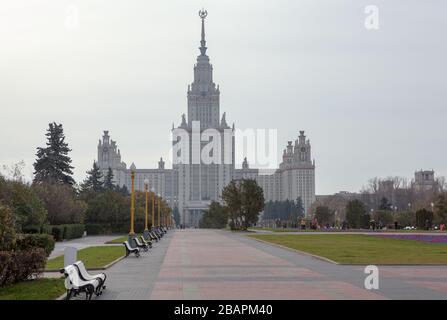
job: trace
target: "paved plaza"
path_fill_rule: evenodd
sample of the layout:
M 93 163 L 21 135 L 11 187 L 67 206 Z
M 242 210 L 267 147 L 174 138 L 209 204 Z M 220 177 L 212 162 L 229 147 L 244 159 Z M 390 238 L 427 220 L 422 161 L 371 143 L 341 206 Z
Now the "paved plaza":
M 169 232 L 149 253 L 143 253 L 141 258 L 129 257 L 116 264 L 106 271 L 108 278 L 108 285 L 100 299 L 294 299 L 447 299 L 447 266 L 395 266 L 379 267 L 380 275 L 380 290 L 368 290 L 364 288 L 364 268 L 360 266 L 337 265 L 302 254 L 247 238 L 243 234 L 212 230 L 189 229 Z

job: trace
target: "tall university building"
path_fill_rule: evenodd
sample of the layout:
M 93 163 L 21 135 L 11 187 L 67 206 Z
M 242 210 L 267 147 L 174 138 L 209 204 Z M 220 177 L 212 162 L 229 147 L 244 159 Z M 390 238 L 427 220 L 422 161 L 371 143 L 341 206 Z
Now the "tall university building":
M 173 130 L 173 149 L 183 161 L 174 161 L 172 168 L 166 168 L 163 159 L 159 160 L 157 169 L 139 169 L 133 164 L 128 168 L 121 158 L 121 154 L 115 141 L 110 138 L 108 131 L 104 131 L 103 136 L 98 145 L 98 165 L 104 175 L 110 167 L 113 171 L 115 183 L 121 186 L 125 185 L 130 191 L 131 185 L 130 171 L 135 170 L 135 190 L 144 190 L 144 180 L 149 179 L 149 189 L 162 196 L 173 208 L 177 207 L 180 213 L 180 222 L 188 226 L 198 226 L 202 213 L 212 201 L 221 201 L 221 190 L 232 181 L 247 178 L 255 179 L 264 191 L 265 201 L 288 200 L 294 200 L 301 198 L 305 212 L 315 200 L 315 162 L 311 158 L 311 144 L 301 130 L 296 141 L 289 141 L 283 153 L 282 162 L 273 174 L 260 174 L 259 169 L 250 168 L 246 158 L 243 163 L 241 169 L 235 168 L 234 127 L 230 128 L 226 121 L 225 112 L 221 117 L 220 110 L 220 89 L 213 81 L 213 67 L 206 53 L 205 26 L 206 11 L 200 11 L 202 21 L 200 54 L 194 67 L 194 82 L 188 87 L 187 98 L 188 107 L 187 116 L 183 115 L 181 124 Z M 194 131 L 198 123 L 201 134 L 210 130 L 221 134 L 220 150 L 214 155 L 215 149 L 209 153 L 223 161 L 211 162 L 194 161 L 193 143 Z M 175 136 L 178 131 L 189 133 L 186 148 L 176 151 L 175 147 L 181 139 Z M 232 143 L 230 147 L 224 143 L 225 133 L 230 133 L 230 139 Z M 199 145 L 200 152 L 207 147 L 202 141 Z M 225 155 L 229 155 L 230 161 L 223 160 Z M 216 138 L 212 137 L 209 141 Z

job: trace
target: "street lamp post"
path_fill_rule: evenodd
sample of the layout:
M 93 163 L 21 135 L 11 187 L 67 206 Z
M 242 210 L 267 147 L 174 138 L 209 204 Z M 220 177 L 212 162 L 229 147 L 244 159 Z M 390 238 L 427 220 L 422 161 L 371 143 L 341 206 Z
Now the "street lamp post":
M 135 176 L 135 171 L 131 169 L 131 201 L 130 220 L 130 231 L 128 237 L 129 242 L 130 246 L 134 247 L 134 239 L 136 236 L 135 237 L 134 226 L 135 205 L 135 182 L 134 184 Z
M 154 228 L 155 224 L 155 192 L 153 188 L 151 189 L 152 193 L 152 212 L 151 216 L 152 222 L 151 228 Z
M 158 208 L 157 207 L 158 213 L 158 221 L 157 219 L 158 223 L 158 226 L 160 226 L 160 195 L 158 195 L 157 198 L 158 202 L 156 203 L 158 204 L 157 206 Z
M 146 240 L 148 237 L 149 232 L 148 227 L 148 205 L 149 207 L 148 200 L 148 194 L 149 180 L 147 179 L 144 180 L 145 192 L 145 228 L 143 234 Z

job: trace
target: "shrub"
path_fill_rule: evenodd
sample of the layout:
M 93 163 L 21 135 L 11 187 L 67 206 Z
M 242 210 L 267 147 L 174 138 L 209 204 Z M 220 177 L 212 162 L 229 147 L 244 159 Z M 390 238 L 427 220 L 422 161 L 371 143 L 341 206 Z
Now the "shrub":
M 82 224 L 67 224 L 69 225 L 64 225 L 64 230 L 63 239 L 69 240 L 70 239 L 81 238 L 83 235 L 85 230 L 85 226 Z
M 83 235 L 85 230 L 85 226 L 82 224 L 66 224 L 62 225 L 57 225 L 51 226 L 51 233 L 56 241 L 68 240 L 77 238 L 81 238 Z
M 29 225 L 22 227 L 22 232 L 26 234 L 37 234 L 41 233 L 41 227 L 38 225 Z
M 64 234 L 64 226 L 62 225 L 58 225 L 60 226 L 51 226 L 51 233 L 55 240 L 56 241 L 61 241 L 65 238 L 63 238 Z
M 106 229 L 103 225 L 99 224 L 86 224 L 85 227 L 85 229 L 88 235 L 94 235 L 105 234 L 107 233 Z
M 14 218 L 12 210 L 8 206 L 4 206 L 0 201 L 0 250 L 9 250 L 13 247 L 15 242 L 16 236 L 14 225 Z
M 20 251 L 24 251 L 35 248 L 40 248 L 44 249 L 47 257 L 51 254 L 55 246 L 55 241 L 51 235 L 43 234 L 25 234 L 27 235 L 22 235 L 17 238 L 16 243 L 16 249 Z
M 46 255 L 44 249 L 40 248 L 35 248 L 27 251 L 0 251 L 0 287 L 29 279 L 32 275 L 38 275 L 45 266 L 46 262 Z

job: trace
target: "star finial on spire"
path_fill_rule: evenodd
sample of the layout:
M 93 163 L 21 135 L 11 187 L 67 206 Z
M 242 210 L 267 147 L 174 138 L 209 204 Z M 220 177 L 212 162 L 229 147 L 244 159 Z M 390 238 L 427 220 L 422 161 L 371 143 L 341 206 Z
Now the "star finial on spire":
M 202 20 L 201 39 L 201 47 L 199 48 L 202 56 L 206 55 L 206 49 L 207 51 L 205 36 L 205 25 L 204 21 L 208 14 L 207 10 L 205 10 L 202 8 L 203 9 L 199 11 L 199 16 Z

